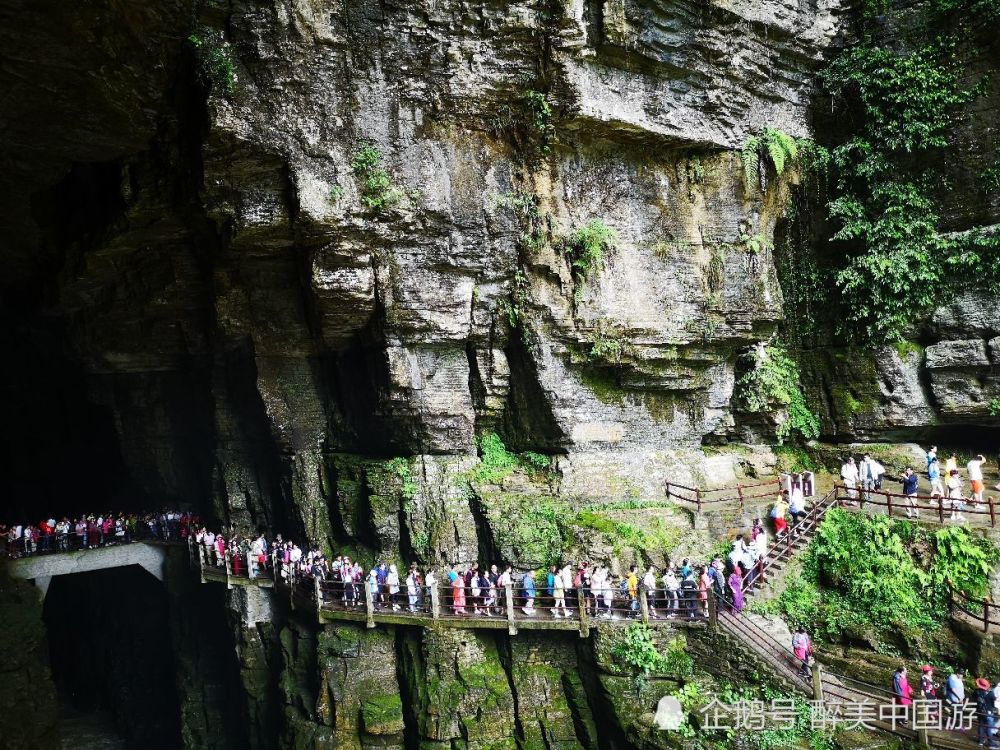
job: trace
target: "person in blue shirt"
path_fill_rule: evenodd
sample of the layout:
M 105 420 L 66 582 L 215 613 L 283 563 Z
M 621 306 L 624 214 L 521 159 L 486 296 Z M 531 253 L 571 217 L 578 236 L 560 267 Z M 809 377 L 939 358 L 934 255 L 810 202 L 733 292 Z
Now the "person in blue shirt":
M 522 581 L 523 594 L 525 601 L 525 606 L 521 609 L 525 614 L 530 615 L 534 614 L 534 601 L 536 593 L 533 571 L 529 570 L 524 575 Z
M 919 511 L 916 498 L 918 491 L 918 476 L 911 467 L 907 467 L 902 477 L 902 485 L 903 493 L 907 499 L 906 514 L 908 518 L 919 518 Z
M 936 456 L 930 459 L 928 466 L 928 477 L 931 487 L 931 494 L 944 497 L 945 493 L 941 477 L 939 463 Z

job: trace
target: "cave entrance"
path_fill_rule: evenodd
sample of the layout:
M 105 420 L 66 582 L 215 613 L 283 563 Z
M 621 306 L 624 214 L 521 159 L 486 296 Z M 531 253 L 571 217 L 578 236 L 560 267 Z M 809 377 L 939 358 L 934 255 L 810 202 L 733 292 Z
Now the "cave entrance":
M 0 345 L 6 355 L 4 368 L 0 368 L 0 408 L 5 417 L 0 439 L 0 506 L 3 522 L 39 522 L 41 514 L 57 516 L 109 510 L 135 510 L 136 492 L 123 461 L 111 412 L 88 398 L 86 375 L 73 356 L 61 322 L 32 312 L 14 311 L 7 305 L 0 309 Z
M 137 565 L 53 577 L 42 609 L 49 645 L 52 677 L 58 688 L 64 722 L 63 747 L 82 747 L 83 739 L 101 735 L 112 748 L 116 739 L 123 748 L 148 750 L 173 749 L 181 746 L 181 727 L 167 593 L 165 585 Z
M 942 460 L 953 453 L 960 459 L 968 460 L 972 455 L 983 454 L 990 465 L 995 469 L 1000 455 L 1000 427 L 962 424 L 940 425 L 920 430 L 920 445 L 925 450 L 932 445 L 938 446 L 938 457 Z M 907 439 L 914 439 L 911 433 Z

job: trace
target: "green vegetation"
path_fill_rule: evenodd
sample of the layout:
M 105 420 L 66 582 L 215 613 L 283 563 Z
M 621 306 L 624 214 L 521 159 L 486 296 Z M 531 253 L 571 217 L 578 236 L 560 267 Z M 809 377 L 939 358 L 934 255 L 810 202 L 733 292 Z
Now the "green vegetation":
M 825 152 L 810 141 L 803 139 L 796 139 L 778 129 L 766 127 L 760 135 L 748 138 L 741 150 L 741 159 L 745 183 L 748 189 L 756 185 L 760 186 L 761 190 L 766 190 L 767 182 L 767 164 L 773 169 L 776 176 L 781 176 L 787 168 L 800 163 L 803 152 L 808 152 L 812 159 L 825 157 Z
M 198 61 L 198 78 L 209 91 L 231 96 L 236 92 L 237 79 L 236 68 L 232 55 L 232 48 L 229 42 L 222 39 L 221 35 L 213 32 L 206 32 L 205 35 L 191 34 L 187 40 L 195 49 Z
M 650 629 L 645 623 L 635 622 L 629 624 L 620 634 L 612 649 L 612 653 L 616 661 L 644 674 L 655 673 L 666 673 L 680 677 L 690 676 L 693 672 L 694 663 L 692 657 L 686 651 L 686 645 L 683 638 L 677 637 L 670 641 L 665 652 L 660 652 L 657 648 Z
M 805 554 L 802 574 L 789 579 L 779 599 L 756 608 L 780 612 L 792 624 L 804 624 L 824 640 L 835 641 L 847 634 L 862 634 L 877 645 L 905 638 L 918 642 L 928 631 L 937 627 L 946 615 L 950 590 L 957 590 L 976 598 L 988 593 L 990 571 L 1000 559 L 1000 552 L 993 545 L 962 527 L 945 527 L 932 532 L 905 521 L 894 521 L 883 515 L 853 514 L 837 509 L 830 511 Z
M 776 435 L 779 445 L 793 437 L 809 440 L 818 437 L 820 430 L 819 419 L 809 410 L 800 386 L 799 367 L 781 346 L 769 345 L 761 352 L 752 354 L 753 366 L 735 381 L 734 400 L 738 407 L 746 412 L 770 414 L 776 407 L 787 410 L 787 418 L 777 426 Z
M 529 123 L 538 137 L 540 151 L 544 154 L 548 154 L 551 148 L 551 144 L 554 134 L 554 127 L 551 122 L 552 114 L 552 107 L 544 93 L 532 90 L 527 92 L 525 99 L 526 106 L 529 114 Z
M 666 524 L 662 519 L 655 519 L 650 529 L 641 529 L 631 524 L 614 520 L 598 509 L 581 510 L 570 522 L 574 527 L 596 531 L 604 535 L 611 543 L 616 555 L 626 548 L 647 556 L 651 552 L 663 554 L 672 549 L 679 543 L 681 534 L 678 527 Z M 642 501 L 632 501 L 635 507 L 656 507 L 638 505 Z M 608 505 L 601 505 L 601 509 L 608 509 Z
M 411 472 L 409 459 L 402 457 L 396 457 L 387 463 L 387 469 L 401 481 L 402 485 L 401 491 L 403 496 L 406 501 L 411 501 L 416 498 L 419 488 L 414 480 Z
M 522 561 L 530 567 L 543 568 L 559 563 L 567 547 L 566 532 L 570 510 L 565 503 L 535 494 L 526 494 L 499 492 L 484 492 L 480 488 L 477 492 L 482 507 L 489 521 L 497 548 L 506 559 Z
M 508 296 L 499 300 L 497 308 L 507 321 L 511 328 L 524 330 L 524 316 L 529 301 L 528 292 L 528 279 L 519 267 L 511 278 L 511 288 Z
M 609 227 L 600 219 L 593 219 L 584 226 L 575 230 L 561 242 L 563 251 L 569 260 L 575 276 L 580 281 L 586 281 L 594 269 L 602 264 L 606 253 L 612 250 L 618 242 L 618 234 L 613 228 Z
M 902 361 L 913 355 L 920 357 L 923 355 L 924 347 L 914 342 L 904 340 L 896 342 L 894 346 L 899 357 Z
M 354 154 L 350 165 L 355 175 L 360 181 L 362 202 L 367 207 L 374 210 L 384 210 L 397 204 L 405 198 L 405 193 L 394 185 L 388 173 L 382 165 L 383 156 L 380 150 L 372 144 L 366 144 Z
M 946 186 L 944 172 L 950 136 L 965 118 L 970 103 L 981 94 L 982 86 L 967 84 L 966 66 L 957 50 L 970 41 L 971 9 L 979 4 L 971 0 L 940 0 L 930 5 L 928 26 L 951 30 L 904 54 L 869 37 L 841 54 L 823 74 L 824 84 L 837 107 L 859 114 L 854 135 L 833 150 L 833 175 L 828 213 L 837 230 L 832 238 L 845 246 L 846 258 L 831 270 L 831 279 L 849 302 L 840 310 L 849 330 L 876 344 L 900 339 L 909 325 L 937 305 L 956 285 L 975 277 L 985 288 L 1000 286 L 1000 239 L 978 231 L 955 235 L 939 232 L 939 195 Z
M 1000 398 L 994 398 L 989 401 L 988 406 L 988 411 L 991 416 L 1000 416 Z
M 548 471 L 551 465 L 550 459 L 542 454 L 531 452 L 516 454 L 508 451 L 500 437 L 494 433 L 488 433 L 477 439 L 481 462 L 471 473 L 471 480 L 488 484 L 498 484 L 504 479 L 519 470 L 533 474 Z
M 328 193 L 328 197 L 329 201 L 334 203 L 338 201 L 342 197 L 343 193 L 343 189 L 340 185 L 334 184 L 329 189 Z
M 605 362 L 617 365 L 621 364 L 623 359 L 635 353 L 635 349 L 629 338 L 619 331 L 615 330 L 612 322 L 607 320 L 600 320 L 595 322 L 594 327 L 590 335 L 591 342 L 589 351 L 585 355 L 586 360 L 590 362 Z
M 773 248 L 772 244 L 761 232 L 753 235 L 741 234 L 740 238 L 740 242 L 748 253 L 755 256 L 759 255 L 763 252 Z

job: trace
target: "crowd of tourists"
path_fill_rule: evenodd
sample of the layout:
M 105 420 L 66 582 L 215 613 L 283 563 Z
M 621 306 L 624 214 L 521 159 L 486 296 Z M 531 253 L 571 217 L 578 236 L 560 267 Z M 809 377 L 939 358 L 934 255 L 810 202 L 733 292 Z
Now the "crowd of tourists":
M 1000 681 L 995 684 L 985 677 L 976 677 L 971 695 L 967 694 L 965 681 L 967 677 L 966 670 L 960 666 L 952 670 L 942 684 L 937 678 L 935 668 L 930 665 L 922 665 L 919 683 L 915 687 L 910 682 L 908 671 L 905 666 L 900 666 L 893 674 L 890 690 L 894 703 L 912 707 L 916 701 L 924 701 L 935 710 L 939 703 L 945 717 L 929 717 L 944 719 L 943 726 L 963 730 L 970 726 L 972 717 L 976 718 L 978 747 L 1000 748 Z
M 182 541 L 187 538 L 189 530 L 198 520 L 190 513 L 172 510 L 164 510 L 157 513 L 93 513 L 74 517 L 46 518 L 34 523 L 0 524 L 0 539 L 4 540 L 7 557 L 15 558 L 39 554 L 93 549 L 143 540 Z
M 974 456 L 964 465 L 970 488 L 966 491 L 957 456 L 953 453 L 945 460 L 943 468 L 937 453 L 937 446 L 931 446 L 926 453 L 926 465 L 924 473 L 928 483 L 927 497 L 933 500 L 940 500 L 949 511 L 949 519 L 959 522 L 967 520 L 964 514 L 967 504 L 974 509 L 984 502 L 985 482 L 984 477 L 985 457 L 981 454 Z M 858 462 L 853 456 L 848 456 L 841 468 L 840 476 L 847 491 L 849 505 L 862 505 L 870 499 L 870 493 L 882 490 L 887 474 L 886 468 L 867 452 Z M 911 466 L 907 466 L 899 478 L 906 516 L 910 518 L 919 518 L 920 474 Z
M 328 558 L 316 544 L 304 548 L 278 534 L 272 541 L 263 534 L 236 536 L 229 538 L 202 527 L 195 532 L 194 539 L 205 565 L 226 568 L 231 575 L 251 578 L 279 576 L 287 582 L 304 578 L 320 580 L 323 601 L 350 608 L 366 607 L 366 589 L 376 610 L 428 611 L 436 587 L 442 613 L 458 616 L 505 616 L 511 602 L 526 616 L 574 617 L 582 604 L 591 617 L 612 619 L 635 618 L 642 616 L 641 591 L 645 597 L 647 615 L 652 618 L 690 618 L 707 616 L 709 590 L 730 601 L 733 609 L 743 609 L 743 591 L 752 577 L 755 564 L 765 549 L 766 535 L 758 519 L 747 543 L 741 535 L 734 543 L 728 562 L 719 557 L 704 565 L 694 565 L 686 558 L 661 570 L 651 565 L 641 571 L 634 565 L 623 575 L 615 575 L 607 566 L 586 563 L 554 565 L 543 571 L 514 571 L 511 565 L 451 565 L 446 571 L 422 570 L 414 562 L 402 571 L 396 564 L 380 562 L 366 571 L 362 564 L 346 555 Z

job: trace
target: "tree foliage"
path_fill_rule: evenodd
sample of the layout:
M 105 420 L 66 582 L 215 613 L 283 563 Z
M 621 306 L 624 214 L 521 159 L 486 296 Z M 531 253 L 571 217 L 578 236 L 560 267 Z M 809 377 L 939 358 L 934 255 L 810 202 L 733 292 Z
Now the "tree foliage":
M 995 235 L 978 232 L 947 234 L 940 230 L 939 196 L 947 187 L 943 166 L 955 129 L 965 120 L 970 104 L 982 93 L 982 84 L 968 83 L 965 62 L 959 52 L 959 41 L 968 42 L 968 29 L 961 21 L 949 32 L 906 52 L 868 38 L 841 53 L 823 74 L 823 83 L 838 111 L 855 124 L 852 134 L 832 151 L 833 180 L 827 214 L 837 228 L 832 240 L 845 244 L 845 261 L 830 275 L 846 301 L 842 308 L 847 331 L 875 344 L 903 339 L 908 327 L 935 307 L 957 284 L 974 276 L 983 283 L 996 286 L 1000 279 L 1000 242 Z M 977 4 L 972 0 L 938 0 L 930 5 L 931 20 L 967 12 Z M 869 2 L 869 12 L 882 12 Z

